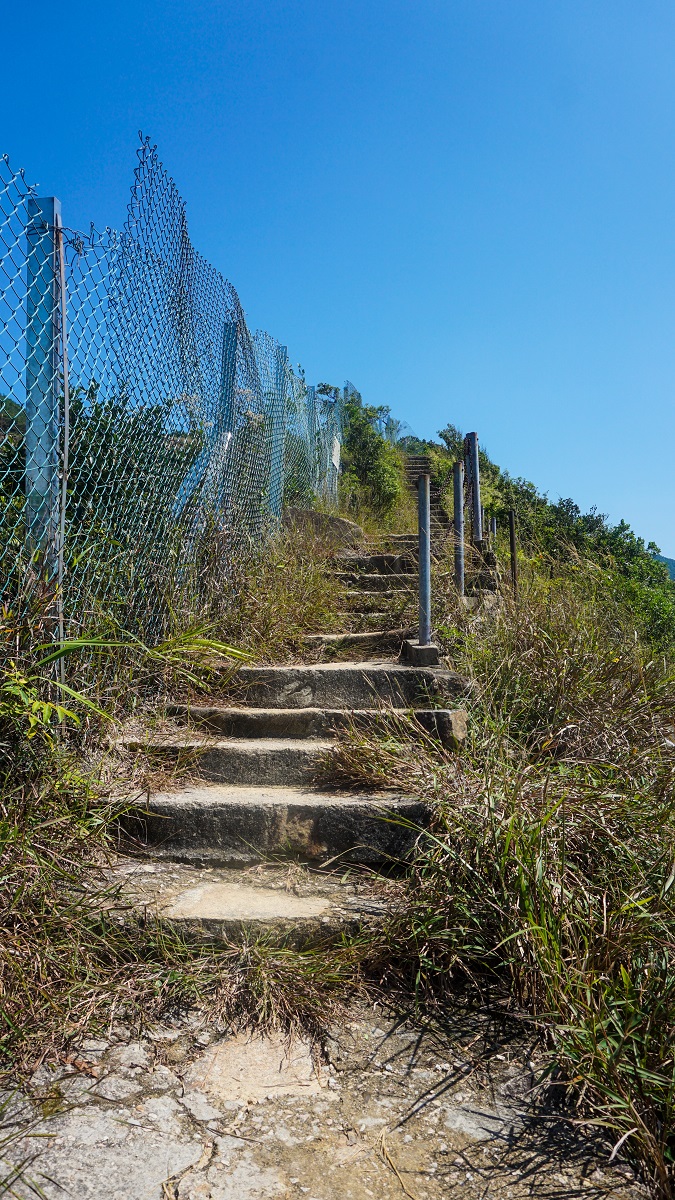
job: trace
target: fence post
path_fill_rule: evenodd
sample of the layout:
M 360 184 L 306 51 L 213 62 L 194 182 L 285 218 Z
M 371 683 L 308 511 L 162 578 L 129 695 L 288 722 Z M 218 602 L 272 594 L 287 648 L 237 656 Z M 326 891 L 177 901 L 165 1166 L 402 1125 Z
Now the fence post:
M 496 539 L 497 533 L 497 519 L 495 515 L 490 518 L 490 535 L 494 543 Z
M 477 432 L 470 432 L 465 439 L 465 450 L 468 481 L 471 488 L 472 512 L 472 531 L 473 541 L 477 548 L 481 549 L 483 538 L 480 484 L 479 452 L 478 437 Z
M 232 430 L 234 414 L 234 398 L 235 388 L 238 326 L 236 321 L 228 321 L 224 323 L 221 364 L 220 409 L 218 416 L 218 427 L 225 432 Z
M 421 474 L 418 479 L 418 520 L 419 564 L 419 632 L 418 643 L 420 647 L 431 644 L 431 573 L 430 550 L 430 474 Z
M 319 473 L 319 465 L 317 459 L 317 423 L 316 390 L 315 385 L 307 385 L 306 390 L 307 420 L 312 491 L 319 493 L 320 484 Z
M 517 555 L 516 535 L 515 512 L 512 507 L 509 511 L 509 526 L 510 548 L 511 574 L 512 583 L 514 594 L 517 594 L 518 586 Z
M 56 234 L 58 266 L 61 367 L 62 371 L 63 399 L 62 425 L 63 431 L 57 543 L 57 598 L 58 636 L 61 643 L 65 641 L 65 617 L 63 588 L 64 582 L 66 525 L 69 467 L 70 411 L 69 357 L 68 350 L 66 267 L 64 241 L 60 212 L 56 212 Z M 65 684 L 65 656 L 59 660 L 60 683 Z
M 29 548 L 43 554 L 50 575 L 57 570 L 57 549 L 59 522 L 59 473 L 58 469 L 59 411 L 58 385 L 59 305 L 57 242 L 56 228 L 61 216 L 60 202 L 54 197 L 28 197 L 27 207 L 29 219 L 26 230 L 27 244 L 26 402 L 25 469 L 26 520 Z
M 454 552 L 455 582 L 460 596 L 464 596 L 465 584 L 464 539 L 464 464 L 459 461 L 454 464 L 453 471 L 454 517 L 453 521 L 454 529 Z
M 270 510 L 275 517 L 280 518 L 282 514 L 284 483 L 285 437 L 286 415 L 286 377 L 288 365 L 288 354 L 287 347 L 277 344 L 274 353 L 274 388 L 272 410 L 271 452 L 270 475 Z

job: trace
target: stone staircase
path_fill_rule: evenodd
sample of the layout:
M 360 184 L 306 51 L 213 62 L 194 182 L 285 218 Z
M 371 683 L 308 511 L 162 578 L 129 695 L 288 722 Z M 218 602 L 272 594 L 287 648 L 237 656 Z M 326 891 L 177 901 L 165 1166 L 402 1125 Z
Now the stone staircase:
M 435 533 L 436 538 L 448 536 L 452 529 L 452 521 L 445 509 L 440 489 L 432 483 L 430 490 L 431 529 L 433 538 Z M 425 455 L 407 455 L 405 465 L 406 480 L 410 489 L 417 493 L 417 481 L 422 474 L 431 474 L 431 459 Z
M 136 855 L 119 866 L 134 903 L 145 905 L 198 936 L 229 936 L 245 927 L 272 928 L 294 937 L 331 926 L 344 927 L 346 911 L 355 919 L 372 908 L 371 872 L 391 868 L 409 854 L 427 814 L 420 800 L 399 792 L 345 791 L 331 786 L 325 762 L 339 732 L 349 727 L 386 730 L 412 708 L 422 730 L 454 749 L 466 735 L 466 714 L 452 704 L 467 694 L 467 681 L 444 667 L 410 667 L 398 661 L 402 643 L 411 631 L 395 621 L 415 600 L 417 576 L 408 538 L 392 552 L 343 551 L 339 558 L 339 578 L 344 587 L 346 633 L 307 636 L 307 652 L 315 661 L 294 665 L 244 666 L 237 673 L 227 700 L 208 704 L 177 701 L 167 708 L 168 722 L 155 732 L 125 735 L 124 746 L 170 771 L 173 764 L 189 763 L 189 782 L 152 792 L 125 822 Z M 294 863 L 311 870 L 294 876 L 296 899 L 308 898 L 311 914 L 288 910 L 289 866 Z M 340 879 L 348 890 L 349 903 L 340 892 Z

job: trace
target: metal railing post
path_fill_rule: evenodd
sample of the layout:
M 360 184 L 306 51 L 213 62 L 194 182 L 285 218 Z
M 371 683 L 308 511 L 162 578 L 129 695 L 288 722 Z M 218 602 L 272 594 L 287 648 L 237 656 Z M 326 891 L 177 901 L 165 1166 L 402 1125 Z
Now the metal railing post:
M 472 531 L 473 541 L 477 548 L 481 549 L 483 538 L 482 513 L 480 489 L 480 477 L 478 436 L 476 432 L 467 433 L 465 440 L 468 478 L 471 488 L 472 512 Z
M 495 515 L 490 518 L 490 535 L 494 543 L 496 541 L 497 531 L 497 519 Z
M 454 554 L 455 582 L 460 596 L 464 596 L 465 586 L 464 507 L 464 464 L 459 461 L 454 464 L 453 471 L 454 515 L 453 523 L 454 529 Z
M 286 411 L 286 377 L 288 366 L 288 352 L 286 346 L 276 345 L 275 350 L 274 381 L 274 391 L 272 407 L 271 451 L 270 474 L 270 510 L 275 517 L 281 517 L 283 503 L 284 483 Z
M 418 530 L 419 552 L 419 634 L 418 643 L 420 647 L 431 645 L 431 566 L 430 543 L 430 474 L 423 474 L 418 477 Z
M 509 509 L 509 527 L 511 578 L 514 594 L 517 594 L 518 586 L 517 553 L 516 535 L 515 512 L 513 508 Z
M 60 202 L 54 197 L 43 198 L 29 197 L 27 204 L 29 219 L 26 231 L 27 243 L 26 403 L 25 468 L 26 521 L 28 541 L 32 550 L 43 552 L 49 572 L 57 571 L 59 516 L 59 401 L 58 397 L 59 321 L 59 268 L 57 250 L 57 226 L 60 222 Z

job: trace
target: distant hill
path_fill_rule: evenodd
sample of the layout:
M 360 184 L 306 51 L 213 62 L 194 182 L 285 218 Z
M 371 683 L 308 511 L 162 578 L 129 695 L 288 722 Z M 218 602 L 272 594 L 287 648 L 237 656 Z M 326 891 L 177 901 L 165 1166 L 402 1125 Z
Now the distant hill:
M 675 559 L 669 558 L 658 554 L 654 556 L 658 561 L 665 563 L 668 569 L 669 573 L 671 579 L 675 579 Z

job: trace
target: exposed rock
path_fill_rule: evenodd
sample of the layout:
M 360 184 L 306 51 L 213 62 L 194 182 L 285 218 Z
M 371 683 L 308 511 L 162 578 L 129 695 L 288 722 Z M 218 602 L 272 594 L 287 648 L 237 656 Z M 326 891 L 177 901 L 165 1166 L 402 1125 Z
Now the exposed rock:
M 18 1097 L 12 1102 L 16 1116 L 26 1115 L 26 1137 L 12 1151 L 16 1162 L 32 1156 L 25 1183 L 14 1186 L 18 1200 L 29 1200 L 40 1187 L 46 1200 L 62 1200 L 64 1195 L 84 1200 L 291 1200 L 400 1200 L 403 1188 L 418 1200 L 444 1200 L 456 1192 L 467 1200 L 564 1200 L 579 1193 L 593 1200 L 636 1200 L 644 1194 L 625 1167 L 608 1162 L 609 1149 L 601 1143 L 591 1144 L 553 1114 L 531 1113 L 527 1103 L 533 1082 L 524 1044 L 505 1034 L 495 1054 L 494 1026 L 479 1016 L 457 1013 L 452 1034 L 425 1032 L 367 1009 L 354 1008 L 351 1020 L 329 1040 L 327 1055 L 318 1060 L 312 1047 L 300 1038 L 287 1045 L 281 1037 L 219 1036 L 204 1048 L 195 1039 L 205 1031 L 200 1017 L 186 1019 L 172 1042 L 173 1029 L 163 1027 L 147 1038 L 103 1053 L 106 1080 L 94 1085 L 87 1076 L 67 1075 L 60 1082 L 62 1110 L 44 1121 L 39 1108 Z M 165 1048 L 182 1047 L 187 1060 L 174 1071 L 151 1059 Z M 131 1071 L 140 1095 L 124 1097 Z

